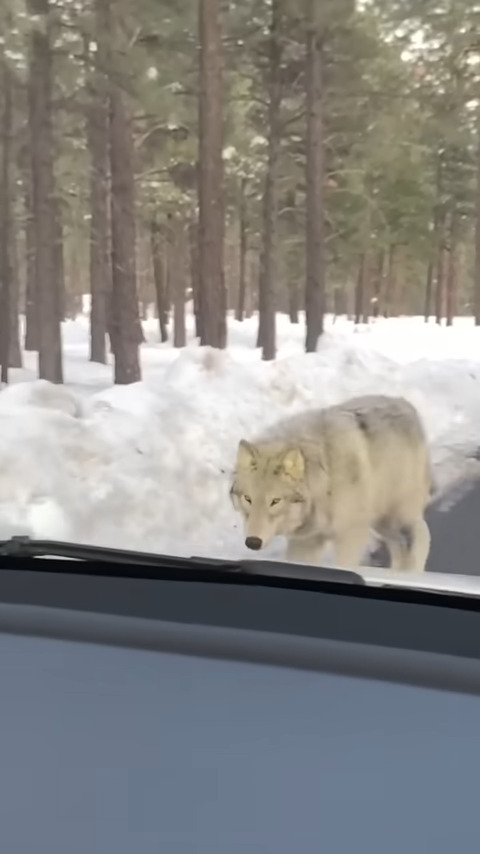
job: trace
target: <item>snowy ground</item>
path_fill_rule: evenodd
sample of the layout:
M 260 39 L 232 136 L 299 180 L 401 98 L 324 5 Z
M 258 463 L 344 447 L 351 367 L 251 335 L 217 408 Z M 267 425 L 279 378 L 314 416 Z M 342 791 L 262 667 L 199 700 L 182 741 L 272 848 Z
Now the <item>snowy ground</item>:
M 450 329 L 424 324 L 420 318 L 380 320 L 357 331 L 345 320 L 329 322 L 317 354 L 305 355 L 302 351 L 304 329 L 278 316 L 279 354 L 275 363 L 263 363 L 255 347 L 256 320 L 229 323 L 229 348 L 225 353 L 197 347 L 194 342 L 181 352 L 158 342 L 157 321 L 145 322 L 146 343 L 142 348 L 143 383 L 113 388 L 110 367 L 88 363 L 88 319 L 64 323 L 65 387 L 57 387 L 35 380 L 36 355 L 25 353 L 25 369 L 13 372 L 12 385 L 0 393 L 0 538 L 23 532 L 39 538 L 53 538 L 176 554 L 246 557 L 241 528 L 228 500 L 228 483 L 238 440 L 283 415 L 313 405 L 329 405 L 353 394 L 370 392 L 403 393 L 419 408 L 431 440 L 438 478 L 444 481 L 457 472 L 467 453 L 480 445 L 480 332 L 470 319 L 458 319 Z

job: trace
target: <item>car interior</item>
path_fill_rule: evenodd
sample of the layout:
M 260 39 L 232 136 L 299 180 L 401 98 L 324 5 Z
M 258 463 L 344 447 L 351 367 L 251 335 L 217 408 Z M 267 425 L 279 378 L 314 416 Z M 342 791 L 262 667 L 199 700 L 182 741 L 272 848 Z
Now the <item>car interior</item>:
M 366 583 L 360 575 L 339 570 L 291 566 L 279 575 L 274 564 L 257 561 L 240 563 L 152 556 L 51 543 L 11 542 L 0 549 L 0 661 L 2 666 L 0 816 L 4 848 L 11 854 L 36 850 L 52 854 L 102 852 L 121 854 L 244 852 L 383 852 L 470 850 L 477 832 L 476 809 L 480 755 L 480 600 L 477 596 Z

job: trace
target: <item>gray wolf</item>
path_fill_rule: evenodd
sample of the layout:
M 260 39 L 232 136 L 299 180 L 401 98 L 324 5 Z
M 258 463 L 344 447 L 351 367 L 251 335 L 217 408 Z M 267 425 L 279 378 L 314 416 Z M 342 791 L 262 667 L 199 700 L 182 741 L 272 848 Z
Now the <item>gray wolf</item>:
M 262 549 L 278 534 L 287 538 L 286 560 L 318 564 L 326 545 L 333 545 L 336 565 L 345 568 L 358 567 L 373 532 L 387 545 L 392 569 L 412 572 L 424 570 L 430 547 L 430 534 L 424 515 L 433 487 L 428 445 L 421 421 L 415 408 L 404 398 L 379 395 L 352 398 L 341 404 L 322 409 L 307 411 L 278 422 L 253 441 L 240 440 L 230 493 L 234 508 L 243 516 L 247 548 Z

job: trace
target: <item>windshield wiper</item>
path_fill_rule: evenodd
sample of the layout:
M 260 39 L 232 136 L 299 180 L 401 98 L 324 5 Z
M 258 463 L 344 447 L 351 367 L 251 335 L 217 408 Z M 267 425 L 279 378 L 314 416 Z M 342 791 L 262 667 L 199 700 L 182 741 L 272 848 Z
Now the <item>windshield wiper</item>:
M 313 581 L 360 585 L 366 585 L 365 579 L 356 572 L 327 567 L 313 566 L 276 561 L 248 559 L 239 561 L 195 556 L 183 557 L 70 543 L 60 541 L 38 540 L 32 539 L 27 536 L 16 536 L 0 542 L 0 556 L 4 569 L 6 565 L 5 558 L 21 561 L 32 558 L 61 558 L 74 561 L 133 566 L 137 567 L 184 572 L 193 572 L 200 571 L 218 574 L 238 574 L 257 578 L 267 576 Z M 61 571 L 65 571 L 64 564 Z

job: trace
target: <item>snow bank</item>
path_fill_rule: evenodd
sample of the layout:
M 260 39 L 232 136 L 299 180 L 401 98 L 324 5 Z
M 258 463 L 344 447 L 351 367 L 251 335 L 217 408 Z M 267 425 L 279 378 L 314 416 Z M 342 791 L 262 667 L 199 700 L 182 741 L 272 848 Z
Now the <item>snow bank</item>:
M 457 329 L 427 328 L 416 320 L 382 321 L 356 332 L 345 322 L 329 325 L 317 354 L 302 353 L 303 328 L 280 318 L 280 356 L 274 363 L 263 363 L 254 347 L 256 322 L 231 323 L 231 347 L 225 353 L 192 345 L 179 352 L 157 342 L 154 321 L 146 322 L 147 345 L 142 348 L 144 381 L 127 387 L 111 387 L 109 367 L 88 364 L 88 327 L 84 319 L 64 325 L 66 386 L 60 387 L 32 379 L 32 354 L 26 354 L 27 368 L 16 374 L 17 383 L 0 392 L 0 538 L 22 532 L 35 536 L 180 554 L 245 556 L 240 526 L 228 499 L 229 478 L 239 438 L 251 435 L 278 418 L 310 406 L 325 406 L 360 393 L 404 394 L 419 408 L 431 441 L 438 474 L 445 479 L 458 472 L 460 464 L 472 472 L 479 465 L 464 458 L 480 444 L 480 359 L 480 331 L 459 321 Z

